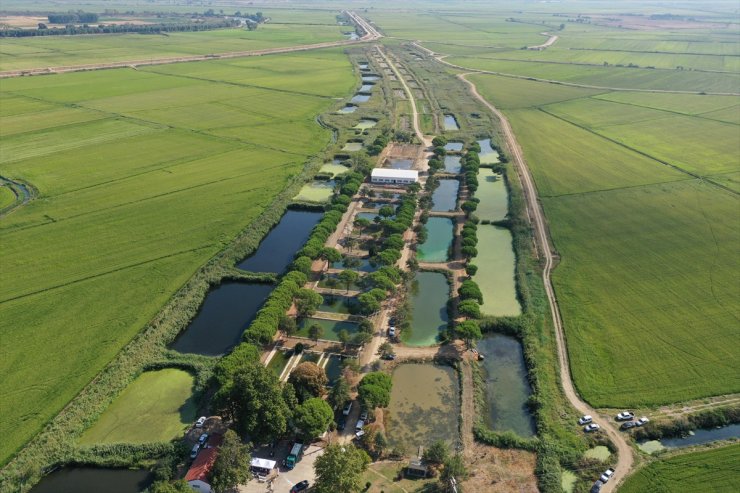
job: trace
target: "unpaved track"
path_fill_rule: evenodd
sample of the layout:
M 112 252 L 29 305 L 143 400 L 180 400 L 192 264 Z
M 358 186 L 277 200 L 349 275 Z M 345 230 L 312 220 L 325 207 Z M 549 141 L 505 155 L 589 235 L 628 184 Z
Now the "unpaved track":
M 539 45 L 526 47 L 529 50 L 543 50 L 553 45 L 559 38 L 557 35 L 552 35 L 546 32 L 539 33 L 544 36 L 548 36 L 548 40 L 544 43 Z
M 632 448 L 610 419 L 601 419 L 596 411 L 580 398 L 574 387 L 570 370 L 563 326 L 550 276 L 554 258 L 542 209 L 537 197 L 536 190 L 530 173 L 509 123 L 502 113 L 479 94 L 475 85 L 465 78 L 466 74 L 459 74 L 458 77 L 468 85 L 472 94 L 494 114 L 501 124 L 502 131 L 513 156 L 516 167 L 521 180 L 535 235 L 536 244 L 544 263 L 542 275 L 550 308 L 552 320 L 555 327 L 561 384 L 565 395 L 572 405 L 582 414 L 591 414 L 617 448 L 618 456 L 614 479 L 604 486 L 602 493 L 614 491 L 616 487 L 632 470 L 634 460 Z
M 134 60 L 106 63 L 34 68 L 5 71 L 0 72 L 0 78 L 9 78 L 13 77 L 97 70 L 120 68 L 136 68 L 142 66 L 158 65 L 189 62 L 236 58 L 305 51 L 340 46 L 352 45 L 374 41 L 383 36 L 363 19 L 353 12 L 347 11 L 346 13 L 365 34 L 359 40 L 344 40 L 304 45 L 271 48 L 267 49 L 219 53 L 215 54 L 196 55 L 183 57 L 174 57 L 154 59 Z

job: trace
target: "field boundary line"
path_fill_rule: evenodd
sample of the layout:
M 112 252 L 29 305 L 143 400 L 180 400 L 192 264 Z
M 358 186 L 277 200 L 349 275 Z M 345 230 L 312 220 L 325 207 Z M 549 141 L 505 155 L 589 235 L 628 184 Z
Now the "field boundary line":
M 478 93 L 476 86 L 465 77 L 470 73 L 457 74 L 458 78 L 467 84 L 472 95 L 491 111 L 495 118 L 499 120 L 503 134 L 514 159 L 514 163 L 524 190 L 524 197 L 531 212 L 530 219 L 534 231 L 535 243 L 544 258 L 544 265 L 542 271 L 542 278 L 555 331 L 558 361 L 560 368 L 560 382 L 565 396 L 573 407 L 581 413 L 594 416 L 594 422 L 600 422 L 602 428 L 617 448 L 618 454 L 618 461 L 614 469 L 620 473 L 620 477 L 606 484 L 601 493 L 611 493 L 630 474 L 634 465 L 632 448 L 610 421 L 600 418 L 596 410 L 580 398 L 572 378 L 567 350 L 566 338 L 554 288 L 551 279 L 551 271 L 554 265 L 554 251 L 550 243 L 549 231 L 531 174 L 509 122 L 501 112 Z

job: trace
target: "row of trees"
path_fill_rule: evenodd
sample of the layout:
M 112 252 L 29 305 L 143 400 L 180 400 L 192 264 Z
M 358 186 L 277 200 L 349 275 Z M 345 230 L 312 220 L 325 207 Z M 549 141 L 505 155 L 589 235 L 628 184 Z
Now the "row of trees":
M 156 24 L 107 24 L 92 25 L 84 24 L 80 26 L 73 24 L 68 24 L 61 28 L 56 27 L 50 28 L 45 23 L 39 23 L 38 29 L 14 29 L 0 30 L 0 37 L 29 37 L 63 35 L 102 34 L 136 33 L 147 34 L 156 34 L 166 32 L 193 32 L 238 27 L 239 23 L 235 20 L 224 19 L 219 21 L 211 22 L 166 23 Z

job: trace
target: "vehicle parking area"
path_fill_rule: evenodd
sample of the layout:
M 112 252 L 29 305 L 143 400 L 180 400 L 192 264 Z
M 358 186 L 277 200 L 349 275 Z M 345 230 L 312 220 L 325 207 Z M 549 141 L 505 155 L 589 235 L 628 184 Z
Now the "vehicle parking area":
M 240 493 L 289 493 L 293 486 L 303 480 L 308 480 L 310 485 L 313 486 L 315 480 L 314 465 L 316 458 L 323 454 L 323 446 L 311 445 L 306 449 L 294 469 L 290 470 L 280 465 L 289 453 L 292 442 L 285 441 L 279 443 L 274 450 L 274 457 L 270 457 L 271 447 L 265 447 L 257 449 L 253 452 L 252 457 L 265 458 L 276 461 L 279 474 L 270 481 L 260 482 L 256 477 L 244 485 L 240 485 L 238 489 Z

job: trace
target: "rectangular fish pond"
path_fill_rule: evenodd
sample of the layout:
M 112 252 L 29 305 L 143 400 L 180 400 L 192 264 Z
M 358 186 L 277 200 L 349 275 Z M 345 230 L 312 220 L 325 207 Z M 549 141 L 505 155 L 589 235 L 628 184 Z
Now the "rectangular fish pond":
M 40 482 L 29 491 L 33 493 L 139 493 L 147 489 L 154 482 L 154 474 L 147 470 L 141 469 L 123 469 L 101 468 L 82 466 L 66 467 L 57 470 L 42 478 Z
M 318 283 L 318 287 L 324 288 L 344 290 L 346 289 L 346 284 L 338 278 L 338 274 L 322 274 L 322 276 Z M 361 286 L 357 283 L 352 283 L 349 287 L 350 290 L 360 290 Z
M 356 152 L 362 150 L 363 146 L 363 142 L 359 141 L 348 141 L 341 150 L 343 151 L 350 152 Z
M 462 151 L 464 144 L 463 142 L 456 142 L 452 141 L 447 143 L 444 147 L 446 151 L 453 152 L 458 152 Z
M 371 264 L 369 257 L 362 257 L 348 256 L 338 262 L 332 263 L 332 268 L 339 269 L 348 269 L 363 272 L 375 272 L 379 267 Z M 342 288 L 346 285 L 342 284 Z
M 503 176 L 495 173 L 489 168 L 480 168 L 478 175 L 479 186 L 475 194 L 480 200 L 475 215 L 483 220 L 498 221 L 505 219 L 508 213 L 508 193 Z
M 240 342 L 242 334 L 254 318 L 257 312 L 274 288 L 272 284 L 253 284 L 228 281 L 220 284 L 209 291 L 197 314 L 187 327 L 175 340 L 170 347 L 182 353 L 192 353 L 210 356 L 222 355 Z
M 427 262 L 446 262 L 449 258 L 449 250 L 452 245 L 454 236 L 453 231 L 453 223 L 451 219 L 440 217 L 430 217 L 426 223 L 427 237 L 426 241 L 417 247 L 417 256 L 420 261 Z
M 371 119 L 361 119 L 354 127 L 354 128 L 363 130 L 375 127 L 378 123 L 377 120 Z
M 410 327 L 401 331 L 401 337 L 404 343 L 410 346 L 431 346 L 437 344 L 441 332 L 447 329 L 448 323 L 447 303 L 450 295 L 447 277 L 443 274 L 438 272 L 422 272 L 417 273 L 411 287 L 410 300 L 412 310 L 411 316 Z
M 481 164 L 495 164 L 500 162 L 498 153 L 492 146 L 490 137 L 487 139 L 479 140 L 477 141 L 481 149 L 479 156 Z
M 362 75 L 361 81 L 364 83 L 373 82 L 379 81 L 381 77 L 377 75 L 373 74 Z
M 366 102 L 370 99 L 371 95 L 372 94 L 363 93 L 359 93 L 352 97 L 350 101 L 353 103 L 362 103 Z
M 343 161 L 335 159 L 332 163 L 324 163 L 318 172 L 328 174 L 334 177 L 344 174 L 348 172 L 350 168 L 340 163 Z
M 352 104 L 348 104 L 339 110 L 337 112 L 341 114 L 347 114 L 355 112 L 358 108 L 358 106 Z
M 356 297 L 339 296 L 337 295 L 323 294 L 323 303 L 318 307 L 318 311 L 325 312 L 345 314 L 350 314 L 354 307 L 358 306 L 358 302 Z
M 433 205 L 431 210 L 435 212 L 443 212 L 454 211 L 457 206 L 458 193 L 460 184 L 457 179 L 439 179 L 439 186 L 433 191 L 432 198 Z
M 273 356 L 267 364 L 267 368 L 272 371 L 275 375 L 279 377 L 290 359 L 294 354 L 292 350 L 277 350 Z
M 320 180 L 316 180 L 303 186 L 299 192 L 292 200 L 300 202 L 323 203 L 329 202 L 334 193 L 334 189 L 336 184 L 334 180 L 328 180 L 324 181 Z M 346 173 L 347 168 L 342 167 Z
M 531 437 L 536 433 L 535 424 L 527 406 L 527 400 L 531 394 L 521 343 L 515 338 L 499 334 L 486 335 L 479 341 L 477 346 L 480 353 L 486 357 L 481 363 L 485 380 L 486 398 L 488 411 L 484 416 L 485 423 L 494 431 L 512 431 L 523 437 Z
M 444 130 L 450 131 L 459 130 L 459 126 L 457 121 L 454 115 L 450 114 L 445 114 L 444 117 Z
M 401 159 L 393 158 L 386 161 L 386 166 L 392 169 L 396 169 L 407 170 L 412 169 L 414 163 L 412 159 Z
M 359 331 L 359 325 L 356 323 L 348 321 L 339 321 L 315 318 L 304 318 L 299 324 L 299 328 L 295 335 L 301 337 L 309 338 L 309 327 L 314 324 L 320 325 L 323 329 L 323 334 L 320 339 L 335 341 L 339 341 L 338 335 L 341 330 L 347 330 L 350 335 L 353 335 Z
M 460 173 L 462 168 L 461 161 L 461 157 L 453 155 L 447 155 L 444 159 L 444 168 L 447 173 L 451 173 L 456 174 Z
M 370 93 L 374 87 L 374 84 L 364 84 L 359 88 L 358 92 L 363 93 Z
M 513 239 L 510 231 L 506 228 L 489 225 L 480 225 L 477 231 L 478 243 L 478 255 L 474 263 L 479 267 L 474 279 L 479 286 L 483 295 L 484 302 L 481 306 L 481 312 L 486 315 L 501 316 L 517 316 L 521 314 L 521 307 L 517 297 L 515 277 L 515 256 L 512 244 Z
M 321 220 L 323 213 L 319 212 L 287 210 L 277 225 L 273 228 L 261 242 L 256 252 L 237 264 L 238 268 L 246 271 L 261 272 L 282 273 L 292 261 L 295 254 L 307 240 L 314 226 Z
M 393 371 L 392 379 L 393 383 L 386 424 L 386 435 L 391 445 L 403 447 L 411 453 L 416 451 L 419 446 L 427 447 L 438 440 L 443 440 L 453 446 L 457 444 L 459 439 L 458 418 L 460 410 L 458 378 L 453 368 L 441 365 L 408 363 L 400 365 Z

